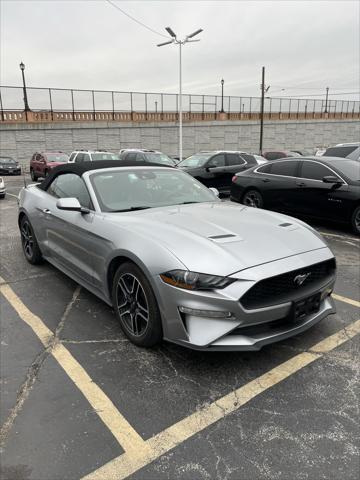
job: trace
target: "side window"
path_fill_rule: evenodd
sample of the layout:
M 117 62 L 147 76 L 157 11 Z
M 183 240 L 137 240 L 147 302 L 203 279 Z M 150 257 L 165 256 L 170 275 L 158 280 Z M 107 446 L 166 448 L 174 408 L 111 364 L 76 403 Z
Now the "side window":
M 136 159 L 137 153 L 135 152 L 131 152 L 127 154 L 125 158 L 126 161 L 135 161 Z
M 280 161 L 272 164 L 272 166 L 271 173 L 275 175 L 295 177 L 298 164 L 298 162 L 296 161 Z
M 69 160 L 69 162 L 72 162 L 74 159 L 76 155 L 76 153 L 74 152 L 70 155 Z
M 323 177 L 326 176 L 330 176 L 328 175 L 334 176 L 333 172 L 323 165 L 319 163 L 310 161 L 303 161 L 300 177 L 303 178 L 322 181 Z
M 73 197 L 77 198 L 82 206 L 88 208 L 93 209 L 92 203 L 89 195 L 88 191 L 84 182 L 77 174 L 68 173 L 57 176 L 47 189 L 47 193 L 57 198 L 68 198 Z
M 212 166 L 217 167 L 225 166 L 225 155 L 223 154 L 218 154 L 211 158 L 208 163 Z
M 83 154 L 84 156 L 83 160 L 84 162 L 88 162 L 91 161 L 90 156 L 90 155 L 86 153 L 87 154 Z
M 147 160 L 146 156 L 141 153 L 137 153 L 136 156 L 136 161 L 147 161 Z
M 243 165 L 245 162 L 243 158 L 238 154 L 233 153 L 229 153 L 226 155 L 227 159 L 227 164 L 230 166 L 239 165 Z
M 84 161 L 84 154 L 80 152 L 80 153 L 77 154 L 75 159 L 75 163 L 80 163 Z
M 252 165 L 256 165 L 257 163 L 257 162 L 254 156 L 252 155 L 242 153 L 241 156 L 248 164 Z
M 257 169 L 257 172 L 262 173 L 270 173 L 271 171 L 271 169 L 273 164 L 269 163 L 271 164 L 267 164 Z

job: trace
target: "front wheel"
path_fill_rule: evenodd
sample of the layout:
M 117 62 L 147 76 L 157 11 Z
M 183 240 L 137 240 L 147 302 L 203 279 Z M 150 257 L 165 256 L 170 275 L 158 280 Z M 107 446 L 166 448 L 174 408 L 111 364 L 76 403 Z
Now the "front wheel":
M 160 314 L 157 302 L 150 284 L 144 274 L 137 266 L 130 262 L 126 262 L 119 267 L 114 278 L 112 290 L 112 298 L 115 314 L 125 335 L 135 344 L 142 347 L 152 347 L 161 341 L 163 334 Z
M 256 208 L 262 208 L 264 204 L 263 199 L 263 198 L 260 192 L 256 190 L 250 190 L 245 193 L 243 197 L 242 202 L 244 205 Z
M 353 230 L 357 235 L 360 235 L 360 206 L 356 207 L 352 215 L 351 222 Z
M 39 247 L 32 227 L 27 217 L 25 215 L 21 220 L 20 225 L 20 229 L 22 246 L 24 254 L 28 262 L 35 265 L 42 263 L 43 260 L 41 252 Z

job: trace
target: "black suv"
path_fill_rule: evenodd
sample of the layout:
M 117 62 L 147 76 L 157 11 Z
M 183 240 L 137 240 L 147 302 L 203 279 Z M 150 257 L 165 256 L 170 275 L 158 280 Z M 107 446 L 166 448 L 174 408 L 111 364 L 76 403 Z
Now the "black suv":
M 0 159 L 0 174 L 16 175 L 20 175 L 21 173 L 21 167 L 17 161 L 10 157 L 1 156 Z
M 208 151 L 195 154 L 185 159 L 178 164 L 176 167 L 182 169 L 208 187 L 214 187 L 218 189 L 220 193 L 229 194 L 233 175 L 256 165 L 257 165 L 256 159 L 251 155 L 242 152 L 228 151 Z

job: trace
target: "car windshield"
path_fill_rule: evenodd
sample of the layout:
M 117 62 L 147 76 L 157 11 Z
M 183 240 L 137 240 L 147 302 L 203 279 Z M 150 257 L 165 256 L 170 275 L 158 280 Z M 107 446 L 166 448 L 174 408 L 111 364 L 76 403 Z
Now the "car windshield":
M 185 204 L 220 201 L 215 194 L 189 175 L 181 171 L 174 169 L 153 169 L 149 168 L 143 169 L 138 168 L 134 169 L 108 170 L 92 173 L 90 177 L 96 196 L 102 211 L 111 212 L 131 210 Z
M 180 167 L 200 167 L 204 165 L 207 161 L 213 154 L 211 153 L 205 153 L 203 154 L 196 154 L 189 157 L 185 159 L 178 163 L 179 168 Z
M 335 167 L 338 171 L 351 180 L 359 181 L 360 179 L 360 162 L 355 160 L 343 159 L 335 160 L 329 161 L 329 165 Z
M 68 162 L 69 158 L 70 157 L 66 154 L 58 154 L 53 153 L 49 154 L 46 154 L 47 160 L 47 161 L 52 163 L 53 162 L 65 163 Z
M 111 153 L 94 153 L 91 155 L 93 161 L 112 160 L 118 160 L 120 159 L 119 155 Z
M 15 164 L 16 163 L 15 160 L 9 157 L 1 157 L 0 160 L 0 164 L 7 164 L 11 163 Z
M 177 163 L 176 162 L 165 154 L 161 153 L 145 152 L 146 159 L 150 162 L 173 166 Z

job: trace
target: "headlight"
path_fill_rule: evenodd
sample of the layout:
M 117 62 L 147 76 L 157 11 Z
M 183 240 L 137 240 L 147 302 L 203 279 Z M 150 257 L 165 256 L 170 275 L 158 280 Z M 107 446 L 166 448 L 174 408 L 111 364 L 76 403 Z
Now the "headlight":
M 179 288 L 190 290 L 204 290 L 223 289 L 237 280 L 235 279 L 226 277 L 211 275 L 188 271 L 180 270 L 171 270 L 173 271 L 166 272 L 160 275 L 161 279 L 166 283 Z

